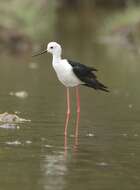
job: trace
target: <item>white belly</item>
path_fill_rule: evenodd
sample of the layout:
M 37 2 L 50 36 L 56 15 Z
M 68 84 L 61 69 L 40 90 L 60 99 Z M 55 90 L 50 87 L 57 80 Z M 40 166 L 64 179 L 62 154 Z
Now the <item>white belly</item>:
M 64 59 L 59 62 L 55 63 L 53 63 L 54 70 L 56 71 L 56 73 L 58 78 L 61 82 L 61 83 L 67 87 L 71 87 L 78 86 L 80 84 L 82 84 L 82 82 L 76 77 L 74 73 L 73 74 L 72 66 L 68 64 L 67 60 Z

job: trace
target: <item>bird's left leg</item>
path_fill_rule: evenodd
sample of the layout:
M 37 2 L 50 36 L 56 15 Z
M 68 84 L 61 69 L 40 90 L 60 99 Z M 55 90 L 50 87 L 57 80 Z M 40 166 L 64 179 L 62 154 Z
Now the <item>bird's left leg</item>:
M 67 129 L 70 116 L 70 94 L 68 86 L 67 89 L 67 96 L 66 94 L 67 98 L 67 112 L 65 124 L 64 133 L 65 137 L 67 134 Z
M 75 137 L 78 137 L 78 132 L 80 117 L 80 110 L 81 112 L 80 107 L 80 97 L 79 86 L 77 86 L 76 89 L 76 94 L 77 108 L 77 113 L 76 126 L 75 133 Z

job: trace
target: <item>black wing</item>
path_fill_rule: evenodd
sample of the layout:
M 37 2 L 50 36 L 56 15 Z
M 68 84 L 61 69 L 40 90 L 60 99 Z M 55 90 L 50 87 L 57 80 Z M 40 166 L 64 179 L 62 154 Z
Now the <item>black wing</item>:
M 75 69 L 81 70 L 81 72 L 85 72 L 94 71 L 98 71 L 98 70 L 92 67 L 87 66 L 79 63 L 80 62 L 76 62 L 69 60 L 68 61 L 70 65 L 71 63 L 71 66 Z
M 77 62 L 74 62 L 70 60 L 68 60 L 69 64 L 73 67 L 73 71 L 76 76 L 83 82 L 85 83 L 82 85 L 85 85 L 89 87 L 93 88 L 97 90 L 102 90 L 108 92 L 109 92 L 106 86 L 101 83 L 98 81 L 96 76 L 94 72 L 94 71 L 98 71 L 95 68 L 86 66 L 86 65 L 81 64 Z

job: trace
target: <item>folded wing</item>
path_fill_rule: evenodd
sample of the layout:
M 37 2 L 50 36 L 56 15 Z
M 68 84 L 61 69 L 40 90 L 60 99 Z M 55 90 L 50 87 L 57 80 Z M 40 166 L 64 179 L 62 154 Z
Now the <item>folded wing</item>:
M 109 92 L 108 88 L 100 82 L 98 81 L 96 76 L 94 72 L 95 71 L 96 71 L 98 70 L 92 67 L 89 67 L 85 65 L 81 64 L 77 62 L 74 62 L 70 60 L 67 61 L 71 64 L 72 68 L 73 66 L 73 71 L 76 76 L 83 82 L 85 83 L 83 85 L 93 88 L 97 90 L 101 90 L 104 91 Z

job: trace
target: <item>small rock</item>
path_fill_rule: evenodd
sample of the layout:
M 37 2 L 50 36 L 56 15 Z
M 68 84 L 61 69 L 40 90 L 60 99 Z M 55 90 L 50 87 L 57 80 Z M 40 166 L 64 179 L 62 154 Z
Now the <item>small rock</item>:
M 46 148 L 51 148 L 53 146 L 51 145 L 45 145 Z
M 31 121 L 29 120 L 28 120 L 21 118 L 15 114 L 10 114 L 6 112 L 1 114 L 0 115 L 0 122 L 3 123 L 20 123 L 26 121 Z
M 138 134 L 134 134 L 134 137 L 138 137 Z
M 22 143 L 19 141 L 14 141 L 10 142 L 6 142 L 7 145 L 20 145 Z
M 133 106 L 132 104 L 129 104 L 128 107 L 129 108 L 131 109 Z
M 28 141 L 27 139 L 26 144 L 31 144 L 33 142 L 29 140 Z
M 101 166 L 108 166 L 108 163 L 104 162 L 99 162 L 101 163 L 96 163 L 96 165 Z
M 123 135 L 125 137 L 129 135 L 125 133 L 121 135 Z
M 96 136 L 94 134 L 90 133 L 85 136 L 90 137 Z
M 9 95 L 18 97 L 19 98 L 24 99 L 28 97 L 28 93 L 25 91 L 20 91 L 18 92 L 10 92 Z
M 34 62 L 30 62 L 32 63 L 29 63 L 29 68 L 32 69 L 38 69 L 38 64 Z
M 0 128 L 7 129 L 13 129 L 17 128 L 16 125 L 12 124 L 5 123 L 5 124 L 0 125 Z

